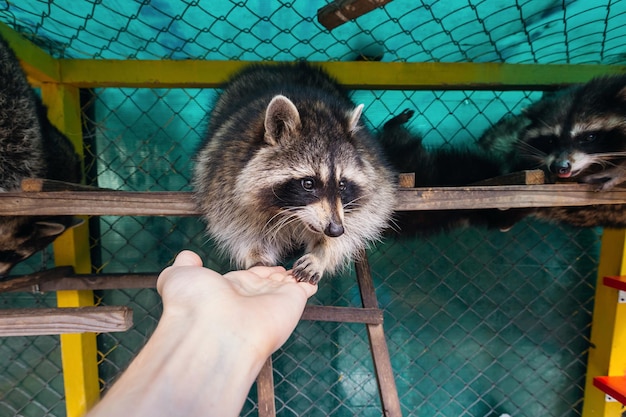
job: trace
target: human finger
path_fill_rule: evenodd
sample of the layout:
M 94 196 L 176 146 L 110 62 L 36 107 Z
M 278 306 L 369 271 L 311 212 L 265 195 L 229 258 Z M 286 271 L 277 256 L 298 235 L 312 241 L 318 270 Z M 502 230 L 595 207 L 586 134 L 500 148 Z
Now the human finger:
M 163 290 L 166 282 L 176 275 L 176 271 L 178 271 L 180 267 L 202 267 L 202 260 L 196 253 L 188 250 L 182 250 L 176 257 L 173 264 L 162 271 L 159 276 L 156 284 L 157 292 L 161 295 L 163 295 Z
M 304 291 L 308 299 L 312 296 L 317 292 L 318 288 L 318 284 L 313 284 L 306 282 L 298 282 L 299 287 Z
M 284 267 L 280 266 L 255 266 L 248 269 L 248 271 L 256 275 L 261 278 L 268 278 L 274 274 L 285 274 L 286 271 Z
M 188 250 L 182 250 L 176 257 L 174 261 L 173 266 L 202 266 L 202 261 L 199 255 L 192 251 Z

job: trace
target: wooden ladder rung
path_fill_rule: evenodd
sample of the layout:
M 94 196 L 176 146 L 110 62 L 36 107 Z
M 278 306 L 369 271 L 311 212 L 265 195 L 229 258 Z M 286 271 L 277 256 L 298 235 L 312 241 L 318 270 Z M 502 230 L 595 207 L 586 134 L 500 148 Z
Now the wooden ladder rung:
M 610 287 L 615 288 L 622 291 L 626 291 L 626 276 L 605 276 L 603 279 L 603 284 L 606 286 Z
M 10 309 L 0 310 L 0 337 L 13 336 L 53 335 L 70 333 L 101 332 L 120 332 L 128 330 L 132 325 L 132 309 L 124 306 L 102 306 L 100 307 L 36 308 L 22 309 Z
M 626 376 L 598 376 L 593 379 L 593 384 L 602 391 L 621 403 L 626 405 Z

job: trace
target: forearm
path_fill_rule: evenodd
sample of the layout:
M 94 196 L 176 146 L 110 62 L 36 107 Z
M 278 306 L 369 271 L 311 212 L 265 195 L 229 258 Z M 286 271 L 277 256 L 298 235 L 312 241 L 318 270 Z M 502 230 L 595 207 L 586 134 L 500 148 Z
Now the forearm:
M 265 360 L 264 354 L 255 351 L 236 334 L 228 334 L 232 329 L 220 328 L 220 321 L 193 320 L 181 317 L 168 317 L 164 315 L 149 342 L 102 400 L 88 417 L 157 415 L 162 416 L 207 416 L 207 410 L 211 410 L 211 415 L 228 417 L 238 415 L 252 384 Z

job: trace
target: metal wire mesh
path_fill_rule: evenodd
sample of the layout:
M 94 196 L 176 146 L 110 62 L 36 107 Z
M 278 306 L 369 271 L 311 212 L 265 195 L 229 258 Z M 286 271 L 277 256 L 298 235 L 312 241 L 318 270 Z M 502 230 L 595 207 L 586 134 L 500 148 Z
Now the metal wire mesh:
M 580 416 L 599 244 L 599 230 L 582 230 L 525 220 L 507 233 L 468 229 L 426 239 L 386 240 L 369 252 L 403 414 L 426 416 Z M 468 62 L 624 64 L 622 49 L 626 1 L 544 3 L 516 1 L 494 8 L 492 2 L 407 2 L 399 0 L 330 32 L 315 21 L 316 2 L 185 2 L 88 2 L 26 0 L 0 3 L 0 19 L 58 58 L 119 59 L 352 60 L 360 53 L 383 56 L 383 61 L 422 62 Z M 101 88 L 84 99 L 84 119 L 91 123 L 85 139 L 86 164 L 92 184 L 119 190 L 188 190 L 193 154 L 202 135 L 215 90 L 167 89 Z M 364 325 L 304 322 L 274 358 L 277 407 L 279 416 L 380 415 L 380 407 Z M 367 123 L 375 130 L 388 117 L 408 107 L 418 110 L 408 127 L 424 136 L 426 146 L 446 146 L 470 143 L 504 114 L 515 113 L 542 93 L 525 91 L 377 91 L 354 91 L 353 100 L 365 103 Z M 90 219 L 93 272 L 158 272 L 180 250 L 187 247 L 203 254 L 205 265 L 224 272 L 229 263 L 216 257 L 198 218 L 102 217 Z M 61 416 L 65 414 L 58 338 L 54 337 L 0 338 L 0 415 Z M 154 329 L 162 309 L 155 290 L 116 290 L 97 293 L 98 303 L 133 307 L 135 324 L 129 332 L 98 335 L 101 387 L 105 391 L 141 348 Z M 353 270 L 324 280 L 312 304 L 359 306 Z M 2 307 L 54 306 L 54 296 L 22 294 L 0 296 Z M 15 274 L 36 271 L 52 265 L 49 250 L 15 270 Z M 253 389 L 241 415 L 256 415 Z
M 475 62 L 605 64 L 624 64 L 622 40 L 626 30 L 621 22 L 626 12 L 626 1 L 608 0 L 590 2 L 536 2 L 519 0 L 497 4 L 488 1 L 442 2 L 397 0 L 328 32 L 317 21 L 316 12 L 324 3 L 301 0 L 291 1 L 223 1 L 217 2 L 184 0 L 168 1 L 85 1 L 57 0 L 53 2 L 39 0 L 5 1 L 0 2 L 0 20 L 17 29 L 56 57 L 89 59 L 179 59 L 248 60 L 282 60 L 307 59 L 313 61 L 353 60 L 359 53 L 383 56 L 383 61 L 429 62 Z

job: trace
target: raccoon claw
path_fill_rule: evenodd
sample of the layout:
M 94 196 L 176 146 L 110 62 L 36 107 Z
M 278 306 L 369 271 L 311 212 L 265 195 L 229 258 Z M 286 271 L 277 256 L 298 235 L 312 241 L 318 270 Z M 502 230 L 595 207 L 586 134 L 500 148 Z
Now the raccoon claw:
M 305 255 L 295 262 L 293 269 L 293 274 L 298 282 L 307 282 L 315 285 L 321 280 L 322 272 L 317 271 L 314 266 L 315 266 L 315 262 Z

